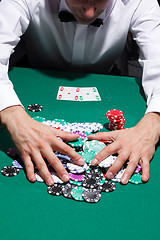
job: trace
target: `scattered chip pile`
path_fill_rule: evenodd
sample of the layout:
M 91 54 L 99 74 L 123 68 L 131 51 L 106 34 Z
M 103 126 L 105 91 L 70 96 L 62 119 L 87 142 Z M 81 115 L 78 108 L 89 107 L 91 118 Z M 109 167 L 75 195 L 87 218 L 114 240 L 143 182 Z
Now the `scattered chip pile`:
M 108 126 L 108 128 L 110 131 L 115 130 L 119 130 L 124 129 L 125 119 L 123 116 L 123 112 L 119 110 L 115 109 L 111 109 L 113 110 L 109 110 L 106 114 L 106 118 L 107 117 L 109 121 Z
M 100 141 L 95 140 L 89 141 L 87 139 L 88 134 L 96 132 L 102 129 L 104 127 L 98 123 L 77 123 L 71 124 L 62 119 L 56 119 L 52 121 L 46 119 L 41 117 L 35 117 L 34 119 L 38 121 L 58 129 L 67 131 L 66 130 L 79 134 L 80 136 L 77 140 L 67 143 L 73 148 L 82 156 L 85 161 L 84 166 L 79 166 L 72 162 L 72 160 L 67 156 L 63 154 L 56 151 L 54 152 L 57 157 L 62 163 L 64 167 L 69 173 L 70 179 L 68 183 L 64 183 L 58 176 L 56 172 L 52 166 L 47 162 L 46 163 L 54 181 L 54 186 L 48 187 L 47 192 L 54 196 L 58 196 L 62 195 L 66 198 L 73 199 L 77 201 L 84 201 L 90 203 L 95 203 L 100 201 L 103 192 L 113 192 L 116 188 L 115 182 L 119 182 L 127 166 L 127 162 L 114 177 L 111 182 L 105 179 L 105 174 L 110 166 L 113 164 L 117 157 L 111 155 L 102 161 L 98 166 L 94 167 L 90 165 L 92 160 L 102 149 L 106 147 L 106 144 Z M 18 175 L 20 169 L 24 169 L 23 162 L 20 157 L 17 153 L 14 148 L 9 148 L 6 154 L 13 159 L 12 166 L 8 166 L 3 168 L 1 172 L 4 176 L 11 177 Z M 141 167 L 139 164 L 136 169 L 129 182 L 136 184 L 142 183 L 141 178 Z M 116 119 L 123 119 L 123 113 L 118 110 L 110 110 L 111 112 L 107 114 L 113 121 L 113 113 L 116 113 Z M 35 172 L 36 178 L 38 182 L 45 182 L 36 168 L 35 167 Z M 59 138 L 61 141 L 63 140 Z

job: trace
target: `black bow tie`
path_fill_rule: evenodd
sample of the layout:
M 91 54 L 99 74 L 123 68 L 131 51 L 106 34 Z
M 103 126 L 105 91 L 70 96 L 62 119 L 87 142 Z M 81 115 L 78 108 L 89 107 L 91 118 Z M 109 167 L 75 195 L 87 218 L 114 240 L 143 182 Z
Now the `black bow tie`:
M 65 11 L 60 11 L 58 16 L 61 22 L 72 22 L 77 21 L 73 15 L 69 12 Z M 102 19 L 98 18 L 96 20 L 90 24 L 91 25 L 98 27 L 99 27 L 104 24 L 103 23 Z

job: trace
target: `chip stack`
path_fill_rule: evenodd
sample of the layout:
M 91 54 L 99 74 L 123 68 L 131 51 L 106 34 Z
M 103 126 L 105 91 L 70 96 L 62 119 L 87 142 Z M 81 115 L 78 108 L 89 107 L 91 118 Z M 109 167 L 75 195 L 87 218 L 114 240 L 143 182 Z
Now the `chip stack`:
M 124 128 L 125 120 L 125 118 L 123 116 L 123 112 L 121 110 L 113 109 L 111 110 L 110 110 L 106 113 L 106 117 L 107 117 L 109 121 L 108 126 L 108 128 L 110 131 L 115 130 L 120 130 Z

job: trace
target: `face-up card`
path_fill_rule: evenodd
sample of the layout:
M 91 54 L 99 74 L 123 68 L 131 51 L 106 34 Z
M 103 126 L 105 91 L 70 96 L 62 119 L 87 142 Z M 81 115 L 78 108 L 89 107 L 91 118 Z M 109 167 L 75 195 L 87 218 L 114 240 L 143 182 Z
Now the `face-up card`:
M 87 88 L 79 87 L 68 87 L 60 86 L 58 92 L 57 96 L 57 100 L 62 100 L 79 101 L 101 101 L 101 98 L 98 91 L 96 87 L 85 87 Z

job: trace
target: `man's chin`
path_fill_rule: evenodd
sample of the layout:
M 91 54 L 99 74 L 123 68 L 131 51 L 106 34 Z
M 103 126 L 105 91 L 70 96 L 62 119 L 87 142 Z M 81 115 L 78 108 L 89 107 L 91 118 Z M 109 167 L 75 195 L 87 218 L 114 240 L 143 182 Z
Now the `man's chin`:
M 90 20 L 86 19 L 87 20 L 82 19 L 78 19 L 80 18 L 76 19 L 80 24 L 87 25 L 91 24 L 94 20 Z

